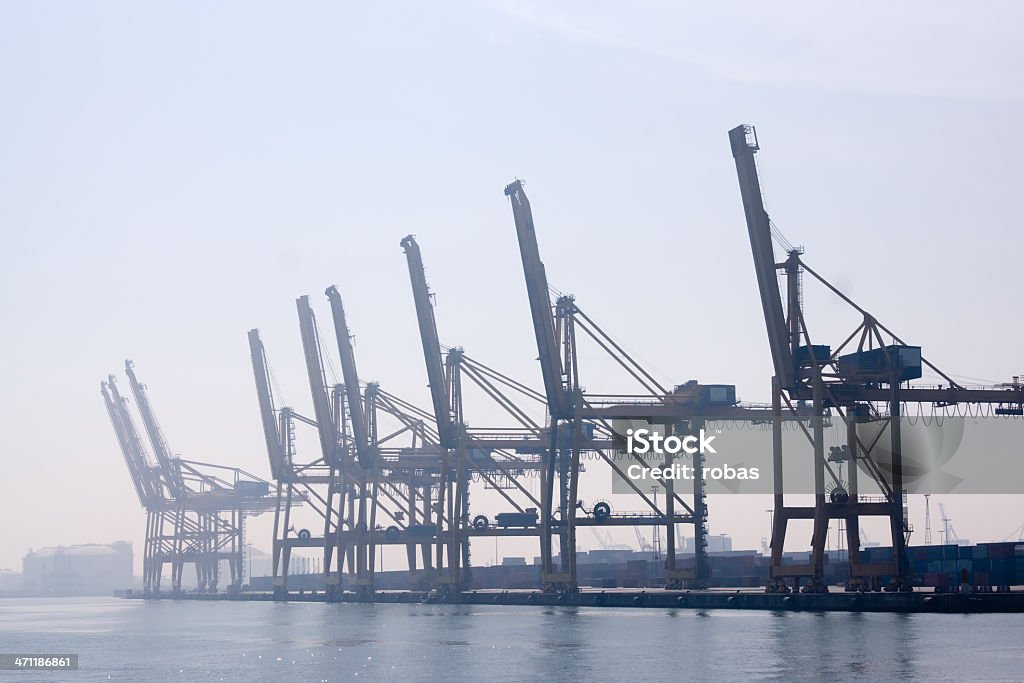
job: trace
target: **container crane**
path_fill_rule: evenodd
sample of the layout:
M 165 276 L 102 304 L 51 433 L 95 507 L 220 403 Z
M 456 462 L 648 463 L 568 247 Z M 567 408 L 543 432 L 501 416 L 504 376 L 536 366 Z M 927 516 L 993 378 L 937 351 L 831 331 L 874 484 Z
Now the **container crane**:
M 210 534 L 200 536 L 199 532 L 207 530 L 211 524 L 209 513 L 197 513 L 194 521 L 185 510 L 184 500 L 187 494 L 183 478 L 181 460 L 174 456 L 156 418 L 144 386 L 138 379 L 131 361 L 125 360 L 125 369 L 135 401 L 145 429 L 162 471 L 164 480 L 172 498 L 178 502 L 175 513 L 174 556 L 172 563 L 172 587 L 175 592 L 180 592 L 186 554 L 193 554 L 196 569 L 198 586 L 202 592 L 210 585 L 216 591 L 219 565 L 210 559 L 212 551 Z
M 707 418 L 738 419 L 766 419 L 771 413 L 738 405 L 733 385 L 703 385 L 693 380 L 668 391 L 595 322 L 581 310 L 574 297 L 564 295 L 551 302 L 545 268 L 540 258 L 532 210 L 521 181 L 517 180 L 505 187 L 505 194 L 511 202 L 549 412 L 552 439 L 542 489 L 544 497 L 542 512 L 546 521 L 555 522 L 560 539 L 561 567 L 555 573 L 549 552 L 542 548 L 542 574 L 547 584 L 557 590 L 575 590 L 575 527 L 593 520 L 576 516 L 580 450 L 590 450 L 585 433 L 594 426 L 614 435 L 613 420 L 640 420 L 661 425 L 683 437 L 699 432 Z M 667 526 L 666 585 L 671 588 L 705 585 L 708 577 L 706 489 L 700 455 L 694 455 L 693 504 L 684 501 L 669 480 L 665 482 L 667 495 L 663 508 L 628 478 L 616 462 L 598 447 L 595 452 L 624 480 L 652 511 L 650 518 L 632 515 L 621 520 L 601 513 L 601 523 L 617 521 Z M 617 363 L 641 389 L 642 394 L 622 396 L 590 394 L 581 389 L 577 345 L 578 336 L 588 338 Z M 694 570 L 676 569 L 675 524 L 694 523 L 696 559 Z M 554 485 L 558 481 L 557 502 Z
M 126 405 L 126 400 L 118 393 L 115 375 L 109 375 L 107 381 L 101 383 L 101 393 L 140 502 L 147 515 L 143 562 L 143 589 L 145 595 L 159 594 L 164 564 L 172 558 L 174 533 L 168 538 L 164 533 L 165 526 L 175 521 L 174 505 L 168 494 L 159 468 L 151 463 Z
M 948 544 L 959 543 L 960 540 L 956 532 L 951 523 L 952 519 L 948 515 L 943 503 L 939 502 L 939 507 L 940 516 L 943 526 L 943 543 Z
M 321 505 L 322 498 L 318 496 L 308 497 L 314 485 L 331 482 L 331 467 L 324 464 L 322 459 L 312 463 L 296 463 L 295 458 L 295 426 L 297 422 L 316 427 L 316 422 L 297 413 L 290 407 L 276 408 L 271 390 L 269 361 L 258 329 L 248 331 L 248 338 L 262 425 L 271 471 L 276 483 L 275 507 L 272 548 L 272 585 L 275 598 L 280 599 L 286 595 L 292 547 L 310 547 L 313 536 L 305 529 L 292 536 L 291 510 L 308 502 L 326 520 L 329 514 Z
M 182 459 L 172 455 L 149 400 L 146 388 L 138 379 L 131 361 L 126 361 L 125 366 L 135 400 L 159 464 L 152 464 L 127 405 L 127 400 L 119 394 L 113 374 L 101 386 L 101 393 L 136 489 L 147 512 L 146 538 L 144 556 L 144 593 L 149 594 L 159 593 L 164 563 L 171 564 L 172 591 L 180 593 L 185 563 L 195 564 L 199 592 L 217 592 L 220 562 L 227 561 L 231 580 L 227 590 L 234 592 L 240 590 L 243 578 L 244 524 L 246 514 L 259 514 L 269 508 L 268 484 L 240 469 Z M 230 472 L 230 481 L 221 475 Z
M 356 463 L 348 462 L 345 477 L 353 483 L 355 497 L 358 501 L 353 540 L 356 550 L 356 585 L 362 597 L 368 597 L 373 591 L 374 560 L 376 547 L 374 543 L 374 526 L 377 497 L 377 482 L 380 475 L 374 443 L 370 442 L 368 435 L 369 424 L 364 409 L 364 400 L 360 393 L 360 387 L 354 351 L 341 297 L 336 287 L 332 285 L 324 291 L 330 302 L 343 374 L 344 388 L 356 458 Z M 345 545 L 340 525 L 338 531 L 339 560 Z M 326 562 L 329 567 L 331 557 L 327 557 Z
M 458 383 L 457 374 L 445 371 L 431 298 L 419 247 L 411 234 L 401 240 L 400 244 L 406 255 L 432 404 L 439 435 L 440 445 L 446 450 L 439 504 L 443 509 L 446 498 L 450 506 L 451 528 L 445 530 L 438 524 L 438 534 L 447 534 L 447 574 L 435 578 L 447 590 L 462 583 L 461 568 L 469 568 L 469 540 L 464 532 L 465 522 L 468 518 L 469 474 L 465 463 L 466 455 L 463 441 L 460 437 L 461 415 L 455 414 L 450 383 Z M 440 570 L 446 566 L 442 553 L 443 543 L 437 543 L 437 565 Z M 455 401 L 455 407 L 461 408 L 461 401 Z
M 483 536 L 541 536 L 544 530 L 538 525 L 537 510 L 542 503 L 520 482 L 524 473 L 543 467 L 539 454 L 547 440 L 545 428 L 529 412 L 524 403 L 541 408 L 546 404 L 544 395 L 468 356 L 461 347 L 450 348 L 442 354 L 431 295 L 427 284 L 421 251 L 414 237 L 409 235 L 400 242 L 406 255 L 421 341 L 437 422 L 450 425 L 448 441 L 442 440 L 448 460 L 446 479 L 451 489 L 445 497 L 453 506 L 454 532 L 447 537 L 459 541 L 450 543 L 448 551 L 449 567 L 444 583 L 439 583 L 439 590 L 450 590 L 452 586 L 466 583 L 470 562 L 470 538 Z M 514 427 L 472 428 L 467 424 L 464 412 L 466 389 L 475 389 L 516 423 Z M 470 516 L 470 486 L 475 479 L 498 494 L 514 511 L 497 513 L 493 521 L 485 515 Z
M 321 448 L 321 461 L 327 472 L 327 489 L 321 512 L 324 524 L 322 536 L 302 539 L 324 549 L 324 570 L 329 581 L 328 590 L 332 593 L 340 589 L 331 573 L 334 550 L 338 550 L 338 581 L 340 577 L 342 556 L 348 547 L 343 547 L 345 536 L 344 524 L 347 518 L 351 529 L 355 529 L 356 521 L 353 514 L 346 514 L 347 496 L 355 494 L 351 474 L 349 447 L 347 431 L 351 426 L 347 419 L 344 386 L 336 385 L 329 389 L 326 380 L 316 319 L 307 294 L 296 299 L 302 345 L 313 406 L 315 423 Z
M 327 465 L 322 456 L 310 462 L 300 461 L 295 454 L 295 424 L 304 424 L 319 429 L 317 420 L 302 415 L 289 407 L 276 408 L 270 391 L 269 370 L 265 349 L 258 330 L 249 331 L 249 342 L 263 426 L 271 461 L 281 463 L 277 480 L 277 504 L 274 523 L 273 577 L 275 598 L 287 598 L 291 550 L 295 548 L 322 548 L 325 558 L 322 567 L 329 600 L 341 598 L 342 569 L 345 564 L 360 595 L 365 597 L 372 592 L 373 550 L 367 546 L 361 554 L 362 562 L 357 564 L 355 536 L 361 533 L 368 546 L 370 535 L 377 530 L 375 511 L 381 505 L 375 495 L 371 495 L 373 503 L 368 516 L 361 518 L 367 529 L 364 534 L 354 503 L 355 496 L 347 496 L 347 505 L 341 506 L 339 492 L 346 487 L 345 476 L 354 477 L 358 472 L 357 464 L 348 458 L 349 468 L 343 472 L 338 465 Z M 365 411 L 367 425 L 365 432 L 371 445 L 381 441 L 375 437 L 377 405 L 385 412 L 400 414 L 400 405 L 409 410 L 416 410 L 371 384 L 359 401 L 360 407 L 373 406 Z M 316 536 L 308 529 L 294 529 L 291 513 L 295 506 L 308 506 L 327 524 L 327 520 L 341 519 L 343 524 L 331 524 L 323 536 Z M 406 421 L 404 431 L 414 430 L 416 439 L 429 439 L 420 421 L 402 416 Z M 341 426 L 342 440 L 347 443 L 348 421 L 344 412 L 333 412 Z M 336 386 L 332 394 L 336 405 L 345 405 L 345 389 Z M 377 482 L 378 490 L 384 490 L 385 498 L 397 496 L 387 489 L 385 482 Z M 402 515 L 386 511 L 393 519 Z M 376 446 L 371 446 L 369 452 L 378 453 Z M 418 503 L 413 495 L 408 500 Z M 394 438 L 394 433 L 382 439 Z M 429 482 L 424 485 L 429 493 Z
M 297 304 L 304 357 L 314 405 L 314 418 L 304 417 L 290 408 L 275 409 L 270 392 L 266 356 L 257 330 L 250 331 L 249 339 L 255 379 L 269 455 L 274 462 L 283 459 L 275 520 L 274 591 L 278 599 L 287 598 L 289 558 L 292 548 L 322 548 L 324 552 L 323 572 L 329 601 L 341 599 L 345 567 L 358 598 L 367 599 L 374 593 L 375 550 L 379 545 L 400 544 L 407 546 L 410 573 L 417 570 L 415 547 L 423 547 L 423 567 L 430 572 L 429 541 L 433 536 L 428 518 L 437 508 L 434 496 L 439 475 L 438 437 L 429 414 L 369 382 L 362 394 L 344 308 L 336 287 L 325 291 L 332 308 L 336 337 L 341 355 L 344 383 L 328 387 L 324 371 L 324 357 L 314 314 L 308 297 L 299 297 Z M 321 456 L 310 462 L 298 462 L 294 456 L 293 425 L 298 422 L 317 428 Z M 324 522 L 323 536 L 302 528 L 296 532 L 289 513 L 295 499 L 310 506 Z
M 729 131 L 773 363 L 773 465 L 775 506 L 770 591 L 789 591 L 788 579 L 797 587 L 806 579 L 805 591 L 825 592 L 823 559 L 830 519 L 843 519 L 846 524 L 852 587 L 879 587 L 883 577 L 890 577 L 889 590 L 911 590 L 909 566 L 904 551 L 911 531 L 906 512 L 900 421 L 903 403 L 931 404 L 936 408 L 965 403 L 996 405 L 996 414 L 1023 414 L 1024 388 L 1015 384 L 986 388 L 965 388 L 921 355 L 921 347 L 909 345 L 805 263 L 802 249 L 794 248 L 774 228 L 763 202 L 755 156 L 760 147 L 753 126 L 741 125 Z M 803 309 L 803 275 L 807 273 L 861 316 L 861 322 L 838 347 L 812 343 Z M 782 415 L 799 422 L 814 451 L 815 502 L 813 506 L 786 506 L 783 495 Z M 889 519 L 893 551 L 891 562 L 865 564 L 859 558 L 859 517 L 880 515 Z M 833 414 L 845 423 L 850 460 L 849 481 L 842 481 L 825 460 L 824 419 Z M 813 519 L 811 562 L 807 565 L 782 565 L 782 555 L 788 521 L 795 519 Z M 883 473 L 872 455 L 877 441 L 867 444 L 858 436 L 857 424 L 880 420 L 887 428 L 892 459 L 890 473 Z M 858 464 L 866 470 L 884 494 L 884 502 L 862 500 L 858 494 Z M 921 377 L 925 366 L 948 383 L 944 386 L 920 386 L 909 383 Z M 773 236 L 787 249 L 786 259 L 778 264 L 774 256 Z M 786 283 L 786 307 L 775 275 L 781 270 Z M 808 421 L 799 414 L 801 405 L 809 401 L 812 415 Z

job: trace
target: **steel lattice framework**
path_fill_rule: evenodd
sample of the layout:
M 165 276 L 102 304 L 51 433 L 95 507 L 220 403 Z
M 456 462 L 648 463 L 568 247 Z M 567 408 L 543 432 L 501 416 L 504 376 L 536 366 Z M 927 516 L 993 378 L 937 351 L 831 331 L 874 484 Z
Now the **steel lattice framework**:
M 181 592 L 185 564 L 192 564 L 195 569 L 198 592 L 218 591 L 221 561 L 227 561 L 229 575 L 228 592 L 240 591 L 244 578 L 245 556 L 245 520 L 247 515 L 257 515 L 271 508 L 272 502 L 267 496 L 268 483 L 240 469 L 182 459 L 173 454 L 153 411 L 145 385 L 139 381 L 132 362 L 126 360 L 125 367 L 133 395 L 149 441 L 156 455 L 156 464 L 151 458 L 128 407 L 128 399 L 120 394 L 113 374 L 101 383 L 101 393 L 140 503 L 147 513 L 143 567 L 144 594 L 159 594 L 165 565 L 170 565 L 172 592 Z

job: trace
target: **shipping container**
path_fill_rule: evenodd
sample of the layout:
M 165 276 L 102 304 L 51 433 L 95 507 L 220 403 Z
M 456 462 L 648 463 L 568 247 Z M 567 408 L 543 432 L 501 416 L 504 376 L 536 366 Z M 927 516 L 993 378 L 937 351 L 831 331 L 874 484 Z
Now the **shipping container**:
M 990 558 L 1006 558 L 1014 556 L 1014 544 L 1006 543 L 994 543 L 988 545 L 989 554 Z
M 923 586 L 944 588 L 950 585 L 949 575 L 942 573 L 927 573 L 922 576 L 923 582 L 922 580 Z

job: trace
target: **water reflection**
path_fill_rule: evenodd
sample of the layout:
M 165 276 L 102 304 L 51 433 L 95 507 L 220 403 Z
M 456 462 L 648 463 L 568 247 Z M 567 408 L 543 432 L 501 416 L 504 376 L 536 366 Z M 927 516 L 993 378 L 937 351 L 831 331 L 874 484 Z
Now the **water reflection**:
M 1024 674 L 1017 660 L 1017 644 L 1024 635 L 1024 622 L 1016 615 L 928 615 L 621 608 L 364 604 L 96 601 L 5 600 L 0 606 L 0 642 L 5 650 L 64 651 L 80 653 L 82 670 L 75 674 L 75 681 L 115 679 L 140 680 L 220 680 L 250 683 L 279 680 L 442 680 L 446 681 L 557 680 L 569 681 L 630 680 L 900 680 L 931 678 L 1020 680 Z

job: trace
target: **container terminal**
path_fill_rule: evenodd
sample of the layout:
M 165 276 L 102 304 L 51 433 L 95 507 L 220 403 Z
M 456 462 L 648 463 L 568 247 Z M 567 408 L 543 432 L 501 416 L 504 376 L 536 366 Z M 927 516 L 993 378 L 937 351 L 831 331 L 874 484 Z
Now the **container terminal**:
M 708 377 L 665 386 L 586 313 L 576 295 L 551 294 L 531 207 L 520 179 L 505 187 L 518 243 L 536 347 L 522 350 L 537 358 L 542 382 L 538 389 L 471 356 L 460 346 L 442 346 L 420 245 L 412 234 L 402 240 L 431 405 L 421 407 L 361 378 L 340 290 L 331 285 L 317 301 L 331 312 L 322 336 L 312 296 L 298 296 L 295 308 L 313 411 L 307 414 L 276 403 L 266 347 L 257 328 L 248 332 L 251 362 L 270 475 L 267 480 L 225 465 L 187 460 L 174 456 L 130 360 L 124 369 L 144 428 L 140 431 L 113 374 L 100 384 L 114 432 L 146 518 L 143 588 L 134 598 L 435 602 L 660 607 L 909 611 L 1024 611 L 1024 546 L 1017 542 L 968 546 L 911 544 L 901 422 L 904 415 L 966 412 L 1018 420 L 1024 413 L 1024 388 L 1017 377 L 995 386 L 964 386 L 927 358 L 927 340 L 905 340 L 812 267 L 802 247 L 795 247 L 776 227 L 765 208 L 755 156 L 760 150 L 756 129 L 744 124 L 728 132 L 773 367 L 764 373 L 771 400 L 761 405 L 738 401 L 735 386 Z M 768 555 L 717 556 L 708 552 L 708 490 L 701 451 L 691 453 L 694 476 L 688 482 L 663 480 L 662 496 L 626 477 L 619 421 L 641 421 L 681 441 L 697 438 L 709 420 L 746 420 L 771 430 L 772 529 Z M 581 527 L 653 529 L 667 540 L 659 558 L 596 563 L 578 550 L 577 533 Z M 540 551 L 535 566 L 475 567 L 470 552 L 473 538 L 527 538 Z M 813 312 L 804 309 L 806 285 L 823 288 L 846 306 L 857 323 L 838 338 L 813 337 Z M 273 515 L 272 576 L 245 582 L 247 515 Z M 631 488 L 643 510 L 619 513 L 605 500 L 582 500 L 588 478 L 616 474 Z M 629 385 L 593 392 L 587 365 L 594 348 L 620 368 Z M 794 504 L 783 482 L 799 469 L 813 478 L 813 503 Z M 888 547 L 861 547 L 861 521 L 882 518 L 888 526 Z M 789 457 L 783 431 L 796 425 L 814 455 L 811 461 Z M 813 525 L 809 549 L 799 554 L 783 552 L 796 521 Z M 377 563 L 378 549 L 389 544 L 405 548 L 405 568 L 386 572 Z M 507 417 L 505 425 L 479 427 L 466 420 L 468 402 Z M 322 559 L 317 574 L 295 573 L 292 552 L 313 549 Z M 845 534 L 845 552 L 832 556 L 827 547 L 832 522 Z M 328 383 L 329 349 L 335 344 L 343 381 Z M 826 437 L 826 424 L 843 425 L 847 439 L 839 448 Z M 682 556 L 676 546 L 682 527 L 694 538 L 692 552 Z M 297 448 L 296 430 L 309 430 L 318 448 Z M 296 529 L 292 514 L 312 512 L 318 524 Z M 480 509 L 475 500 L 496 498 L 504 509 Z M 196 575 L 196 590 L 182 588 L 186 567 Z M 875 424 L 878 438 L 866 440 L 857 426 Z

